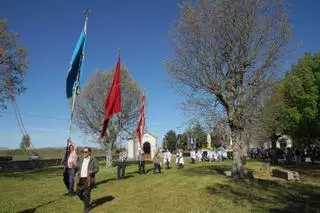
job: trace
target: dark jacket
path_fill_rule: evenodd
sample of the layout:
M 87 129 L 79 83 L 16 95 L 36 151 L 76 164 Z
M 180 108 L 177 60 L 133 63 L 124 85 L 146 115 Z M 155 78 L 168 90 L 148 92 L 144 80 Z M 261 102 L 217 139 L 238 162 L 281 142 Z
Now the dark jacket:
M 91 188 L 93 186 L 95 174 L 98 173 L 99 169 L 99 164 L 96 158 L 92 156 L 91 157 L 91 158 L 88 165 L 88 170 L 87 181 L 86 185 Z M 77 182 L 79 182 L 80 178 L 81 171 L 82 165 L 84 159 L 85 158 L 81 157 L 78 159 L 77 166 Z

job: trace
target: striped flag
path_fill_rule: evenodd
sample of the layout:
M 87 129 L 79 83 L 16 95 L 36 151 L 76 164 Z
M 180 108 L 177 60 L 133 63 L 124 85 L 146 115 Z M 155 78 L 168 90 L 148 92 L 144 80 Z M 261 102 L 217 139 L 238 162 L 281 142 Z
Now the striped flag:
M 145 97 L 143 94 L 142 99 L 142 100 L 139 112 L 140 112 L 139 120 L 137 130 L 136 129 L 137 136 L 139 140 L 140 146 L 142 142 L 142 137 L 144 133 L 145 120 L 144 105 L 145 101 Z

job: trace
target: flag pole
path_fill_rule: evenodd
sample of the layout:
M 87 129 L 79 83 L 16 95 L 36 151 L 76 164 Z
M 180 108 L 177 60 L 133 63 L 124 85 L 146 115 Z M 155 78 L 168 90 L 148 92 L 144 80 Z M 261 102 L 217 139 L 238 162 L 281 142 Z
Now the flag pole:
M 119 127 L 120 141 L 121 146 L 123 142 L 122 136 L 121 138 L 122 124 L 122 110 L 120 111 L 119 122 Z M 120 48 L 118 48 L 118 60 L 120 56 Z M 121 62 L 120 64 L 120 73 L 121 71 Z M 121 87 L 121 83 L 119 85 L 119 87 Z M 121 98 L 121 93 L 120 95 L 120 100 Z M 121 81 L 121 80 L 120 78 L 120 83 Z
M 72 100 L 72 104 L 71 113 L 69 124 L 68 136 L 67 145 L 68 147 L 68 143 L 71 138 L 72 126 L 73 116 L 75 104 L 75 102 L 77 94 L 80 84 L 80 72 L 78 72 L 77 75 L 77 84 L 76 82 L 73 86 Z M 88 15 L 90 11 L 90 9 L 88 8 L 84 10 L 85 17 L 84 30 L 85 38 L 87 35 L 87 27 Z M 82 63 L 80 69 L 81 71 L 83 63 L 84 59 L 84 57 L 85 53 L 83 48 L 82 61 Z M 70 67 L 72 66 L 72 62 L 70 62 Z
M 145 92 L 143 89 L 142 98 L 143 102 L 142 101 L 141 105 L 143 104 L 144 110 L 145 112 Z M 142 141 L 139 140 L 139 139 L 138 137 L 140 147 L 140 155 L 142 155 L 143 149 L 142 144 L 141 146 L 142 142 Z M 141 166 L 142 161 L 141 157 L 139 158 L 140 164 Z M 145 118 L 144 119 L 144 127 L 145 125 Z M 143 111 L 144 117 L 145 115 L 145 114 Z M 142 139 L 143 135 L 143 133 L 141 137 Z

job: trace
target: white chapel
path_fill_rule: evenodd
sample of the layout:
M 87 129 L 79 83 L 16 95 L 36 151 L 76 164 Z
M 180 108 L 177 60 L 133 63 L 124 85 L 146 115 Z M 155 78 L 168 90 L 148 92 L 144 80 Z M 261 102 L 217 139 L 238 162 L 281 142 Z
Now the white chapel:
M 157 137 L 154 135 L 148 132 L 145 132 L 142 139 L 141 149 L 142 148 L 145 154 L 146 158 L 151 160 L 153 157 L 157 147 Z M 130 139 L 127 141 L 128 159 L 131 160 L 137 160 L 140 148 L 140 145 L 137 138 L 132 138 L 134 139 Z

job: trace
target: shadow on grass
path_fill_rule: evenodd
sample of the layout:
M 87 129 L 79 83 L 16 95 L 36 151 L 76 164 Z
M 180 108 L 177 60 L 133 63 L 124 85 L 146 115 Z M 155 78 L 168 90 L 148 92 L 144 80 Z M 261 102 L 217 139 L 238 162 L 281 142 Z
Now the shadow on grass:
M 235 180 L 231 178 L 226 178 L 227 184 L 223 184 L 219 183 L 211 186 L 207 186 L 208 193 L 212 195 L 217 195 L 233 202 L 237 205 L 244 205 L 244 203 L 250 203 L 253 209 L 252 212 L 289 213 L 300 213 L 305 212 L 312 213 L 310 212 L 320 213 L 320 204 L 319 200 L 320 196 L 320 185 L 309 184 L 301 182 L 292 182 L 280 180 L 255 179 L 251 180 L 247 179 L 241 180 Z M 231 165 L 220 164 L 222 165 L 208 165 L 193 167 L 183 170 L 182 169 L 182 174 L 189 176 L 214 175 L 224 175 L 224 171 L 231 170 Z M 307 167 L 302 165 L 301 167 L 285 165 L 283 167 L 296 171 L 310 177 L 319 177 L 320 170 L 310 165 Z M 252 171 L 249 167 L 247 171 Z
M 233 202 L 238 205 L 243 205 L 243 202 L 247 202 L 251 204 L 253 208 L 252 212 L 259 212 L 282 213 L 288 212 L 292 213 L 294 212 L 298 213 L 305 212 L 319 212 L 320 206 L 319 198 L 320 196 L 320 187 L 301 183 L 291 182 L 282 182 L 280 183 L 276 181 L 257 179 L 253 180 L 240 180 L 236 181 L 228 178 L 228 184 L 217 184 L 212 186 L 208 186 L 207 189 L 208 193 L 212 195 L 218 195 Z
M 139 171 L 135 171 L 133 172 L 129 172 L 126 174 L 139 174 Z
M 37 208 L 39 208 L 50 204 L 58 200 L 63 199 L 61 198 L 53 200 L 52 200 L 45 203 L 37 206 L 33 208 L 26 209 L 18 212 L 16 213 L 32 213 L 36 212 Z
M 224 172 L 224 171 L 228 171 L 231 170 L 231 165 L 207 165 L 203 166 L 193 167 L 181 170 L 183 174 L 184 174 L 188 176 L 195 176 L 210 175 L 214 175 L 218 174 L 221 175 L 225 175 Z
M 319 164 L 315 165 L 308 164 L 292 165 L 283 164 L 278 166 L 280 167 L 294 171 L 298 172 L 300 176 L 300 177 L 305 178 L 303 177 L 320 178 L 320 166 Z
M 38 179 L 41 175 L 41 177 L 46 176 L 46 177 L 59 176 L 63 176 L 63 168 L 61 167 L 45 167 L 47 168 L 36 169 L 24 171 L 14 172 L 8 172 L 0 174 L 0 177 L 17 178 L 24 179 L 22 180 L 29 179 Z
M 123 178 L 126 179 L 128 179 L 134 177 L 134 175 L 127 175 Z
M 102 197 L 92 201 L 91 205 L 91 209 L 96 208 L 98 206 L 100 206 L 104 204 L 113 200 L 115 198 L 112 196 L 104 196 L 106 197 Z
M 108 178 L 110 179 L 106 179 L 101 181 L 96 182 L 95 186 L 96 184 L 96 186 L 104 184 L 118 179 L 114 178 Z
M 119 180 L 116 178 L 111 178 L 107 179 L 96 182 L 95 186 L 98 186 L 109 182 Z M 126 175 L 124 179 L 128 179 L 134 177 L 133 175 Z

